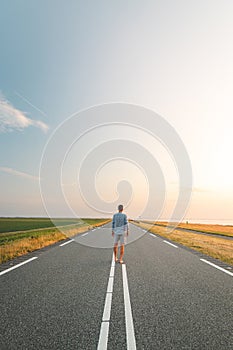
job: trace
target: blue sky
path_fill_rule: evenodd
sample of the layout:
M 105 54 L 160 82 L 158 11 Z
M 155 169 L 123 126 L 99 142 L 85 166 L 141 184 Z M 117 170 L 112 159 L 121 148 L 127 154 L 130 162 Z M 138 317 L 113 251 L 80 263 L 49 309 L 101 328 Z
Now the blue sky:
M 231 162 L 232 145 L 233 79 L 233 2 L 224 0 L 182 1 L 71 1 L 38 1 L 21 0 L 17 1 L 0 1 L 0 40 L 1 44 L 0 65 L 1 116 L 0 139 L 1 154 L 0 159 L 0 177 L 1 181 L 0 216 L 11 216 L 18 215 L 29 216 L 45 214 L 41 201 L 38 181 L 40 161 L 45 144 L 56 127 L 74 113 L 93 105 L 111 102 L 125 102 L 144 106 L 163 116 L 176 130 L 185 144 L 192 163 L 194 184 L 193 196 L 187 216 L 195 218 L 232 219 L 233 170 Z M 131 209 L 132 216 L 136 209 Z

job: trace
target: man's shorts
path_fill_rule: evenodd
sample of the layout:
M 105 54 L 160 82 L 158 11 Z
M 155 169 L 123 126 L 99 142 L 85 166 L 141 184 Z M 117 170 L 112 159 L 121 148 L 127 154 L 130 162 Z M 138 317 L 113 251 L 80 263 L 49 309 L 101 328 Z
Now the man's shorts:
M 120 234 L 114 233 L 114 244 L 116 244 L 118 243 L 119 240 L 121 245 L 125 243 L 125 235 L 124 233 Z

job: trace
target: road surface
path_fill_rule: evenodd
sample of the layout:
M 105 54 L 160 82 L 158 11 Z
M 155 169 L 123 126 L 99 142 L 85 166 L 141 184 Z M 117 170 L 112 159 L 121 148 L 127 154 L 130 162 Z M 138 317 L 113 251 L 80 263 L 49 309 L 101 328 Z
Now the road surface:
M 231 350 L 233 345 L 232 328 L 232 270 L 220 267 L 207 257 L 201 260 L 199 255 L 195 254 L 181 246 L 145 232 L 140 228 L 130 224 L 130 236 L 140 238 L 126 245 L 125 265 L 115 264 L 112 259 L 112 249 L 91 247 L 69 240 L 52 247 L 41 253 L 35 252 L 23 258 L 20 266 L 15 259 L 13 266 L 6 266 L 0 274 L 1 307 L 0 312 L 0 327 L 1 331 L 0 346 L 1 350 L 22 349 L 78 349 L 119 350 L 126 349 L 179 350 L 183 349 L 214 350 Z M 87 242 L 98 242 L 98 235 L 111 237 L 111 229 L 109 224 L 103 228 L 86 233 L 81 239 Z

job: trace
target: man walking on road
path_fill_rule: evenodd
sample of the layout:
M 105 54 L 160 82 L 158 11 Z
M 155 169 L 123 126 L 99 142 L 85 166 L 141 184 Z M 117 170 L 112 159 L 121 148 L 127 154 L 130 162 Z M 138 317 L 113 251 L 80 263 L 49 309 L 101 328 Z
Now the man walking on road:
M 122 265 L 123 261 L 124 250 L 125 238 L 125 232 L 128 237 L 129 230 L 128 229 L 128 222 L 126 214 L 123 214 L 123 205 L 119 205 L 118 208 L 118 213 L 113 214 L 112 227 L 112 235 L 114 238 L 114 252 L 115 262 L 119 261 L 118 260 L 117 256 L 118 250 L 118 243 L 120 240 L 120 262 Z

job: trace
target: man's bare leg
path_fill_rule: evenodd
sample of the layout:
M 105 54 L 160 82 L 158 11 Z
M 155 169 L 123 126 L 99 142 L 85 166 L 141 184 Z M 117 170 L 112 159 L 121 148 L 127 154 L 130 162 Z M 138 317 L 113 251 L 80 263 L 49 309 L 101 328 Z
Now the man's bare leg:
M 117 243 L 115 244 L 114 245 L 114 257 L 116 263 L 118 260 L 117 256 L 118 252 L 118 243 Z
M 124 247 L 124 244 L 122 244 L 120 248 L 120 263 L 123 263 Z

